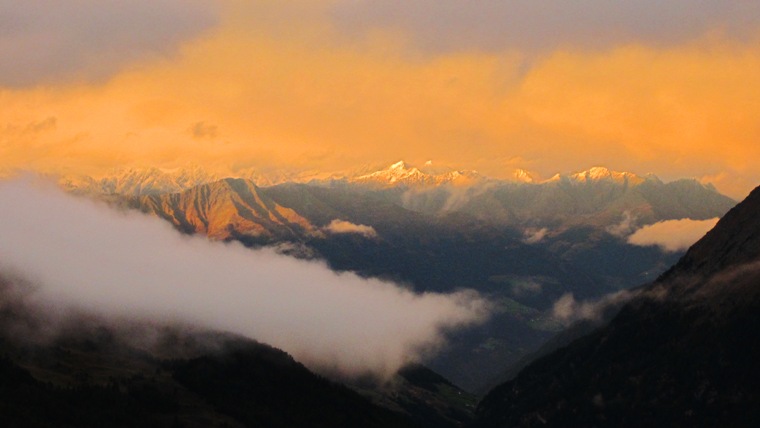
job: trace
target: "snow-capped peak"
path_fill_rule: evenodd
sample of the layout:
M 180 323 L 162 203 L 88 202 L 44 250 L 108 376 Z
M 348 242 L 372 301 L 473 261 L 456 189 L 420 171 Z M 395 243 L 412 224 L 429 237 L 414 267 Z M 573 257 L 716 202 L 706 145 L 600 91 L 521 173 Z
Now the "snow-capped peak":
M 474 171 L 468 171 L 450 170 L 440 173 L 430 173 L 424 172 L 416 167 L 409 165 L 402 160 L 391 165 L 385 169 L 356 177 L 350 180 L 359 183 L 374 184 L 384 186 L 407 185 L 407 186 L 438 185 L 451 183 L 456 184 L 468 184 L 480 178 L 479 174 Z M 432 162 L 428 162 L 425 167 L 428 169 L 432 166 Z
M 529 171 L 522 169 L 518 168 L 513 172 L 512 176 L 517 182 L 526 183 L 533 183 L 535 180 L 533 176 Z
M 596 166 L 587 170 L 574 173 L 567 175 L 559 173 L 544 181 L 546 183 L 557 182 L 567 180 L 571 182 L 584 183 L 611 182 L 621 184 L 638 185 L 651 177 L 643 177 L 631 172 L 623 172 L 611 170 L 608 168 L 600 166 Z
M 645 180 L 641 177 L 633 173 L 614 171 L 602 166 L 596 166 L 584 171 L 569 175 L 571 179 L 578 182 L 588 182 L 611 181 L 617 183 L 624 183 L 637 184 Z
M 393 164 L 388 168 L 389 170 L 404 171 L 408 169 L 407 164 L 402 160 Z
M 579 183 L 594 183 L 602 181 L 609 181 L 621 184 L 625 183 L 632 184 L 639 184 L 647 179 L 631 172 L 614 171 L 608 168 L 601 166 L 596 166 L 587 170 L 568 175 L 557 174 L 544 182 L 554 182 L 566 179 Z
M 404 183 L 414 181 L 424 180 L 428 176 L 414 167 L 409 167 L 403 160 L 393 164 L 389 167 L 387 169 L 356 177 L 354 181 L 365 182 L 376 182 L 392 184 L 399 183 Z
M 81 193 L 108 194 L 120 194 L 136 196 L 181 191 L 192 187 L 220 179 L 215 174 L 211 174 L 199 166 L 193 164 L 178 168 L 168 169 L 153 167 L 130 167 L 113 169 L 107 174 L 99 179 L 83 176 L 59 176 L 59 183 L 68 190 Z
M 629 173 L 622 173 L 614 172 L 605 167 L 599 166 L 595 166 L 588 170 L 577 173 L 572 175 L 572 177 L 580 181 L 585 180 L 592 180 L 596 181 L 605 179 L 610 178 L 614 178 L 617 176 L 624 176 Z

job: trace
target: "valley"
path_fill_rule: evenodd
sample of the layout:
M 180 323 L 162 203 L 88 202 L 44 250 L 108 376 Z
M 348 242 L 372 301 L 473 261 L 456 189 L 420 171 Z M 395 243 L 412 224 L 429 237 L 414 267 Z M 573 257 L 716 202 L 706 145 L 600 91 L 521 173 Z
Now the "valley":
M 464 170 L 430 174 L 400 162 L 388 168 L 353 178 L 304 183 L 290 182 L 262 188 L 246 178 L 228 178 L 189 187 L 177 192 L 164 192 L 153 183 L 179 183 L 192 173 L 180 172 L 178 177 L 155 170 L 102 180 L 109 183 L 130 183 L 125 194 L 102 189 L 94 196 L 165 219 L 184 233 L 207 235 L 210 239 L 238 241 L 253 248 L 269 247 L 298 258 L 324 260 L 331 269 L 403 283 L 418 292 L 449 292 L 470 288 L 488 297 L 495 310 L 484 325 L 453 332 L 447 348 L 426 364 L 469 392 L 484 391 L 504 368 L 531 353 L 575 318 L 556 317 L 553 306 L 564 296 L 588 302 L 651 281 L 677 260 L 681 254 L 628 243 L 625 238 L 641 227 L 661 221 L 686 218 L 696 220 L 718 217 L 734 205 L 734 201 L 695 181 L 683 180 L 665 183 L 654 177 L 645 177 L 599 168 L 553 178 L 543 183 L 492 180 Z M 336 219 L 352 226 L 338 233 L 329 226 Z M 195 168 L 193 184 L 212 176 Z M 359 227 L 371 228 L 373 235 L 358 233 Z M 68 189 L 93 195 L 92 188 Z M 476 178 L 461 183 L 462 177 Z M 446 202 L 456 197 L 457 204 Z
M 743 426 L 755 416 L 729 417 L 730 403 L 750 403 L 754 398 L 751 386 L 728 391 L 701 359 L 683 358 L 698 375 L 694 382 L 677 381 L 677 386 L 701 390 L 697 403 L 678 402 L 687 419 L 657 407 L 656 402 L 685 394 L 668 388 L 668 380 L 685 376 L 684 372 L 675 373 L 646 349 L 722 349 L 717 365 L 749 364 L 748 359 L 734 360 L 736 340 L 755 343 L 736 332 L 735 317 L 752 321 L 754 270 L 745 278 L 727 279 L 746 297 L 739 301 L 721 288 L 725 273 L 757 260 L 755 227 L 757 192 L 737 207 L 710 187 L 687 181 L 668 183 L 595 169 L 596 177 L 589 172 L 541 184 L 509 182 L 476 193 L 456 209 L 411 209 L 405 193 L 448 194 L 447 182 L 380 186 L 363 182 L 285 183 L 263 188 L 243 178 L 230 178 L 199 184 L 177 192 L 136 194 L 66 190 L 122 213 L 142 212 L 168 223 L 185 235 L 201 235 L 212 241 L 243 243 L 251 253 L 264 248 L 290 258 L 324 264 L 332 270 L 401 284 L 417 294 L 472 291 L 489 302 L 486 321 L 445 331 L 445 347 L 388 378 L 346 376 L 335 370 L 311 371 L 285 352 L 233 334 L 187 326 L 113 321 L 86 313 L 48 316 L 28 296 L 29 282 L 13 275 L 2 278 L 3 386 L 7 407 L 2 419 L 12 426 L 20 421 L 35 421 L 40 426 L 97 426 L 106 421 L 119 425 L 184 426 L 247 426 L 262 423 L 267 426 L 354 426 L 483 427 L 564 424 L 573 418 L 625 425 L 628 411 L 637 411 L 634 422 L 731 420 Z M 721 216 L 724 211 L 730 211 L 709 234 L 685 253 L 630 243 L 628 237 L 649 225 L 686 218 L 698 220 Z M 606 401 L 613 387 L 600 381 L 622 377 L 610 367 L 604 377 L 595 376 L 587 391 L 578 382 L 618 356 L 628 356 L 627 374 L 653 363 L 640 377 L 654 376 L 648 401 L 620 396 L 639 388 L 619 390 L 614 401 Z M 611 356 L 589 356 L 587 347 L 596 340 L 609 341 Z M 547 192 L 566 205 L 547 208 Z M 620 353 L 615 347 L 629 346 L 635 336 L 640 347 Z M 512 215 L 486 216 L 495 205 Z M 569 368 L 548 369 L 553 364 L 566 364 L 567 357 L 576 362 Z M 703 297 L 735 309 L 714 309 Z M 28 401 L 45 410 L 32 417 Z M 672 345 L 673 337 L 683 337 L 690 345 Z M 731 397 L 727 403 L 703 397 Z M 595 368 L 576 369 L 585 360 Z M 693 323 L 706 334 L 689 332 Z M 65 406 L 75 406 L 77 413 L 63 412 Z M 45 332 L 58 323 L 53 336 Z

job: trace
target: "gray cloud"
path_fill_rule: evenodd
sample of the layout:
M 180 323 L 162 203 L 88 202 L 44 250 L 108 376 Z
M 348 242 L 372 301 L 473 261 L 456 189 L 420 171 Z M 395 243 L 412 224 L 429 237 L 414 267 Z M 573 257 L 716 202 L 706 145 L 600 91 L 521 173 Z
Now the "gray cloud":
M 473 0 L 464 2 L 457 0 L 338 0 L 332 11 L 334 21 L 338 28 L 354 36 L 375 29 L 401 30 L 410 35 L 413 43 L 425 50 L 434 52 L 465 49 L 474 49 L 490 51 L 513 48 L 525 51 L 541 51 L 563 46 L 590 48 L 604 48 L 619 43 L 641 42 L 649 44 L 671 44 L 698 37 L 711 30 L 722 31 L 733 37 L 746 37 L 760 28 L 760 2 L 738 0 L 617 0 Z
M 280 347 L 315 369 L 338 369 L 346 374 L 374 373 L 387 376 L 406 362 L 418 360 L 443 344 L 446 330 L 484 320 L 488 311 L 486 302 L 473 292 L 417 294 L 388 282 L 363 279 L 350 273 L 336 274 L 322 263 L 298 260 L 278 254 L 273 250 L 249 250 L 237 244 L 227 244 L 181 235 L 163 221 L 133 212 L 121 212 L 92 201 L 67 195 L 54 188 L 14 181 L 0 183 L 0 270 L 22 276 L 38 286 L 29 298 L 29 303 L 63 311 L 80 311 L 128 320 L 183 323 L 240 334 Z
M 64 81 L 70 79 L 101 79 L 107 77 L 129 62 L 154 54 L 166 55 L 174 51 L 179 44 L 207 29 L 217 21 L 218 3 L 212 0 L 137 0 L 125 1 L 103 0 L 75 0 L 71 1 L 45 0 L 24 1 L 0 0 L 0 86 L 25 86 Z

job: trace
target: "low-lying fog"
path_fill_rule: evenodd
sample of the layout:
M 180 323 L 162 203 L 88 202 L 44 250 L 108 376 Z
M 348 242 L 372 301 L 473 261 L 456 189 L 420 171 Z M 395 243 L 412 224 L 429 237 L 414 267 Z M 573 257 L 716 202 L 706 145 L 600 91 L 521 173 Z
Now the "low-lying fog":
M 0 183 L 0 270 L 20 276 L 36 286 L 27 299 L 38 307 L 61 312 L 78 310 L 120 319 L 178 322 L 240 334 L 281 348 L 314 369 L 337 369 L 348 376 L 370 373 L 386 377 L 407 362 L 420 360 L 444 344 L 447 330 L 483 321 L 488 315 L 488 304 L 474 292 L 467 291 L 451 294 L 415 293 L 395 284 L 373 279 L 364 279 L 350 273 L 337 274 L 321 263 L 293 259 L 268 250 L 250 250 L 236 243 L 211 242 L 202 237 L 183 236 L 164 221 L 135 212 L 121 212 L 102 203 L 68 195 L 53 186 L 26 179 Z

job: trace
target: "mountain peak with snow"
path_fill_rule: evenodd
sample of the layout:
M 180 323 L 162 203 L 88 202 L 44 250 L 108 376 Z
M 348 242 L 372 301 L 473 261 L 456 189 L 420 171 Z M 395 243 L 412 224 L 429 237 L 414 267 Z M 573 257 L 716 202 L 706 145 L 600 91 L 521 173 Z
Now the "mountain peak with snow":
M 352 181 L 363 182 L 374 182 L 380 184 L 409 184 L 419 182 L 424 182 L 428 176 L 415 167 L 410 167 L 402 160 L 391 165 L 386 169 L 357 177 Z
M 406 162 L 402 160 L 399 161 L 391 165 L 388 169 L 390 170 L 394 170 L 405 171 L 411 168 L 406 164 Z
M 603 166 L 595 166 L 590 169 L 566 175 L 558 173 L 546 181 L 548 183 L 566 180 L 571 182 L 580 183 L 590 183 L 609 182 L 619 184 L 637 185 L 649 179 L 657 178 L 653 176 L 642 177 L 634 173 L 628 172 L 615 171 Z
M 570 176 L 573 180 L 581 182 L 588 182 L 611 181 L 617 183 L 623 183 L 627 182 L 633 184 L 637 184 L 644 181 L 645 179 L 633 173 L 614 171 L 602 166 L 596 166 L 587 170 L 576 173 Z
M 524 169 L 519 168 L 514 170 L 512 177 L 515 181 L 522 183 L 534 183 L 535 179 L 532 173 Z
M 402 160 L 391 165 L 385 169 L 366 174 L 350 179 L 351 182 L 378 185 L 383 187 L 400 185 L 413 186 L 431 186 L 447 184 L 469 184 L 483 178 L 477 172 L 466 170 L 456 170 L 448 169 L 444 172 L 424 172 L 418 168 L 410 165 Z M 432 171 L 432 162 L 428 161 L 425 167 L 426 171 Z

